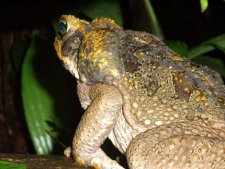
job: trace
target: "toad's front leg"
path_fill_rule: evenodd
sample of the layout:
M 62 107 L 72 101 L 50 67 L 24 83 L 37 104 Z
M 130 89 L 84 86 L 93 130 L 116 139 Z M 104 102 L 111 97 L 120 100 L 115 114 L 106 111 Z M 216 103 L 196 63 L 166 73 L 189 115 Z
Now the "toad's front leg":
M 85 165 L 92 166 L 96 168 L 109 169 L 111 168 L 116 169 L 123 169 L 117 162 L 112 160 L 102 151 L 100 147 L 107 137 L 114 126 L 121 111 L 122 107 L 122 97 L 118 90 L 114 87 L 109 85 L 98 84 L 91 87 L 86 94 L 91 102 L 83 115 L 73 138 L 72 151 L 73 156 L 76 161 Z M 79 94 L 79 98 L 82 94 Z M 83 98 L 80 98 L 81 102 Z

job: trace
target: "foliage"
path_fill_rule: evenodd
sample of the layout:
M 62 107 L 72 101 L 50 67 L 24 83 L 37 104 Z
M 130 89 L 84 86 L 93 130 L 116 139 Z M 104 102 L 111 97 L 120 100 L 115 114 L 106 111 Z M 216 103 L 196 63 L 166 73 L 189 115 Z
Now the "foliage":
M 186 43 L 178 41 L 167 41 L 167 45 L 172 49 L 183 56 L 184 56 L 193 61 L 196 63 L 205 65 L 210 67 L 216 70 L 224 77 L 225 77 L 225 66 L 222 60 L 223 59 L 210 57 L 208 56 L 204 56 L 209 52 L 211 52 L 215 50 L 218 50 L 225 54 L 225 34 L 223 34 L 208 40 L 190 49 L 188 49 L 188 47 Z
M 35 30 L 32 35 L 30 41 L 17 41 L 14 45 L 12 55 L 12 59 L 17 71 L 22 66 L 21 77 L 21 88 L 22 98 L 25 116 L 28 128 L 37 154 L 45 154 L 52 153 L 55 147 L 55 143 L 51 136 L 45 131 L 50 131 L 54 137 L 63 138 L 59 129 L 55 129 L 54 125 L 69 128 L 73 131 L 74 127 L 70 124 L 72 123 L 71 117 L 76 113 L 75 117 L 80 113 L 80 109 L 74 107 L 74 97 L 75 93 L 70 92 L 71 86 L 67 84 L 69 75 L 62 67 L 57 59 L 56 54 L 53 48 L 54 32 L 57 32 L 57 21 L 58 17 L 54 16 L 49 22 L 49 25 L 45 27 L 46 32 L 45 33 Z M 213 38 L 191 48 L 185 42 L 177 41 L 165 40 L 168 46 L 182 55 L 198 63 L 210 66 L 218 71 L 225 77 L 225 68 L 221 59 L 210 57 L 213 51 L 219 51 L 225 55 L 225 34 Z M 113 18 L 118 24 L 123 26 L 125 23 L 124 18 L 124 12 L 119 0 L 100 0 L 90 1 L 86 0 L 84 1 L 74 1 L 72 5 L 67 6 L 67 10 L 64 9 L 62 13 L 69 13 L 89 19 L 102 16 Z M 160 27 L 151 3 L 147 0 L 143 4 L 143 10 L 146 10 L 147 15 L 152 21 L 150 26 L 155 34 L 161 38 L 165 37 Z M 208 7 L 208 0 L 200 0 L 202 13 Z M 59 1 L 56 1 L 54 5 L 57 7 L 60 6 Z M 132 3 L 133 0 L 128 0 L 127 3 Z M 56 15 L 58 16 L 60 12 L 56 11 Z
M 3 169 L 26 169 L 27 168 L 26 165 L 22 164 L 14 163 L 6 161 L 0 161 L 0 168 Z
M 201 8 L 202 13 L 203 12 L 207 9 L 208 5 L 208 0 L 200 0 Z

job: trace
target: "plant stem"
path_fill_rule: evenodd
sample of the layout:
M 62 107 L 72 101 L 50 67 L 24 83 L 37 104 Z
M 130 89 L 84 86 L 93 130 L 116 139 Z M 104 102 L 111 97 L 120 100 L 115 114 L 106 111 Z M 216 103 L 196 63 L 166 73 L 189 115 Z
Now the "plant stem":
M 162 40 L 164 39 L 164 36 L 161 29 L 158 21 L 153 8 L 151 3 L 150 0 L 143 0 L 145 6 L 147 10 L 148 15 L 151 29 L 152 29 L 152 33 L 157 36 Z

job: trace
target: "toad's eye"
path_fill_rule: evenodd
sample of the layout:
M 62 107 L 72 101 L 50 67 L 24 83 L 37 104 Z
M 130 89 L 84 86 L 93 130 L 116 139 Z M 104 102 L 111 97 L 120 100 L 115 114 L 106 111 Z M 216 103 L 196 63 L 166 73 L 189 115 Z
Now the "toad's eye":
M 68 30 L 69 27 L 66 21 L 65 20 L 61 20 L 60 22 L 59 20 L 58 26 L 58 30 L 61 35 L 64 35 L 68 32 L 69 28 Z

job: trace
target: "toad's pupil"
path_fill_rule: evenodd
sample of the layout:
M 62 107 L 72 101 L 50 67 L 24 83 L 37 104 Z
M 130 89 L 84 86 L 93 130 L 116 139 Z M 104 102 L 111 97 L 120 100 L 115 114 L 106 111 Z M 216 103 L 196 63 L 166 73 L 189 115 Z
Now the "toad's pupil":
M 67 23 L 64 21 L 60 21 L 58 24 L 58 28 L 59 32 L 63 35 L 66 33 L 67 29 Z

